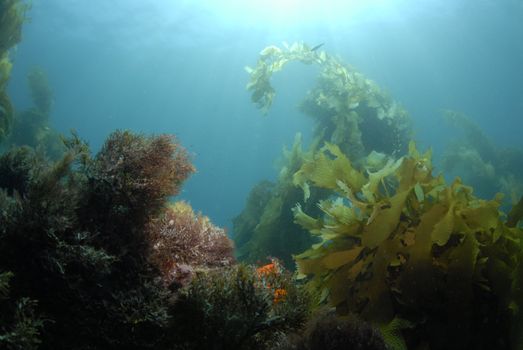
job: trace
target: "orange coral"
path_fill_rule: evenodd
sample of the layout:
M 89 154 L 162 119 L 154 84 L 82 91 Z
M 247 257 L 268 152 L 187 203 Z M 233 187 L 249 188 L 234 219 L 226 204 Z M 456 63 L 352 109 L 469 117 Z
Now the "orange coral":
M 287 291 L 285 289 L 279 288 L 274 291 L 274 300 L 273 298 L 274 303 L 277 303 L 283 301 L 287 295 Z
M 257 272 L 259 276 L 267 276 L 269 275 L 278 273 L 277 267 L 274 261 L 270 263 L 265 265 L 258 268 L 257 267 Z
M 274 297 L 273 301 L 276 303 L 283 301 L 288 292 L 284 288 L 280 288 L 278 281 L 281 275 L 283 270 L 280 264 L 277 259 L 272 258 L 270 263 L 262 266 L 256 269 L 258 276 L 260 279 L 263 286 L 268 289 L 273 291 Z

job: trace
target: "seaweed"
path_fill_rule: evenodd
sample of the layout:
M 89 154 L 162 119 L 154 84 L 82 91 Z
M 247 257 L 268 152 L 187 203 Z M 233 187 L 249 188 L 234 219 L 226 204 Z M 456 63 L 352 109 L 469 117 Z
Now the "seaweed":
M 9 56 L 9 50 L 21 40 L 22 25 L 25 20 L 25 12 L 28 6 L 19 0 L 3 0 L 0 4 L 0 142 L 4 140 L 10 130 L 14 112 L 11 102 L 5 90 L 11 73 L 12 65 Z
M 13 121 L 10 134 L 6 142 L 6 147 L 21 146 L 27 146 L 37 148 L 43 153 L 54 160 L 58 160 L 66 150 L 63 144 L 61 135 L 50 126 L 50 122 L 53 99 L 53 94 L 46 75 L 44 71 L 40 68 L 33 68 L 28 75 L 28 83 L 32 99 L 33 106 L 25 110 L 17 112 Z
M 35 300 L 28 305 L 48 321 L 39 328 L 40 349 L 126 348 L 131 349 L 158 348 L 166 340 L 171 292 L 161 283 L 161 272 L 149 261 L 151 244 L 146 233 L 147 225 L 160 215 L 170 197 L 178 192 L 183 181 L 193 170 L 184 150 L 172 137 L 166 135 L 151 137 L 120 131 L 112 134 L 96 156 L 91 156 L 87 145 L 75 135 L 65 142 L 67 152 L 57 161 L 51 161 L 29 147 L 15 148 L 0 158 L 1 179 L 0 202 L 0 270 L 14 273 L 10 286 L 10 297 L 14 300 Z M 1 319 L 0 329 L 9 325 Z
M 150 261 L 160 270 L 164 283 L 168 286 L 178 288 L 188 283 L 194 271 L 198 269 L 229 266 L 234 263 L 233 251 L 234 247 L 232 242 L 227 236 L 225 230 L 213 225 L 209 218 L 200 213 L 196 214 L 188 203 L 179 201 L 169 205 L 159 217 L 150 221 L 147 226 L 147 239 L 150 243 Z
M 316 311 L 308 322 L 301 334 L 289 336 L 285 342 L 276 349 L 282 350 L 287 349 L 306 350 L 344 350 L 349 349 L 384 350 L 389 349 L 378 329 L 363 321 L 353 314 L 343 317 L 339 317 L 331 310 L 322 308 Z
M 411 132 L 410 118 L 404 109 L 373 82 L 351 67 L 346 65 L 338 59 L 318 49 L 314 50 L 302 42 L 282 47 L 270 46 L 261 51 L 260 56 L 255 67 L 246 69 L 250 77 L 247 88 L 251 93 L 251 99 L 264 114 L 268 112 L 276 95 L 276 91 L 271 85 L 271 78 L 273 74 L 283 69 L 287 63 L 295 61 L 307 64 L 319 64 L 320 70 L 317 83 L 301 104 L 300 110 L 313 118 L 316 124 L 313 134 L 313 141 L 306 151 L 301 150 L 301 140 L 298 136 L 291 152 L 287 152 L 281 165 L 280 175 L 274 185 L 258 185 L 252 192 L 245 209 L 234 221 L 234 236 L 238 249 L 238 259 L 253 263 L 264 259 L 267 255 L 280 258 L 290 269 L 294 265 L 291 255 L 300 252 L 314 242 L 303 229 L 294 224 L 291 209 L 296 203 L 300 203 L 308 212 L 316 214 L 319 210 L 314 203 L 328 197 L 328 191 L 317 187 L 305 193 L 305 197 L 311 197 L 312 204 L 303 201 L 301 193 L 292 183 L 292 174 L 300 168 L 307 157 L 309 157 L 326 141 L 337 146 L 355 164 L 361 164 L 369 153 L 388 155 L 397 154 L 406 149 Z M 263 186 L 263 203 L 259 199 L 261 188 L 259 186 Z
M 316 218 L 308 215 L 297 205 L 294 210 L 295 221 L 322 241 L 295 257 L 301 277 L 311 276 L 308 286 L 342 314 L 352 312 L 377 325 L 385 326 L 399 317 L 410 322 L 413 326 L 403 333 L 410 348 L 415 348 L 423 342 L 430 344 L 430 349 L 469 348 L 480 346 L 508 348 L 510 324 L 514 317 L 514 307 L 521 304 L 520 287 L 516 283 L 518 270 L 522 260 L 520 241 L 523 231 L 506 224 L 499 210 L 501 202 L 499 195 L 491 200 L 482 200 L 473 195 L 472 188 L 464 185 L 459 178 L 447 186 L 442 176 L 432 176 L 431 152 L 419 153 L 411 142 L 408 155 L 396 161 L 390 159 L 381 170 L 365 174 L 364 169 L 358 169 L 342 154 L 336 145 L 327 144 L 294 175 L 295 183 L 303 187 L 312 186 L 331 189 L 332 197 L 317 203 L 324 214 Z M 453 343 L 441 338 L 440 334 L 446 334 Z
M 269 256 L 278 257 L 288 269 L 294 269 L 294 262 L 291 255 L 304 250 L 313 242 L 304 229 L 294 224 L 291 209 L 297 202 L 303 202 L 303 196 L 300 190 L 292 184 L 292 174 L 299 169 L 306 155 L 301 148 L 301 136 L 297 134 L 292 150 L 284 150 L 283 166 L 280 172 L 277 183 L 262 182 L 253 189 L 248 199 L 246 208 L 233 222 L 234 237 L 237 248 L 237 255 L 239 260 L 255 264 L 265 260 Z M 315 212 L 315 206 L 304 203 L 305 208 Z M 313 191 L 312 197 L 316 198 L 321 195 L 321 191 Z
M 446 121 L 453 127 L 462 131 L 463 135 L 447 147 L 442 160 L 442 167 L 445 173 L 455 173 L 459 172 L 461 177 L 473 186 L 478 193 L 484 196 L 490 196 L 498 192 L 504 193 L 507 199 L 503 205 L 514 205 L 523 194 L 523 158 L 523 150 L 512 147 L 498 147 L 471 118 L 462 113 L 447 110 L 442 114 Z
M 405 150 L 411 134 L 411 123 L 407 113 L 399 104 L 391 99 L 378 85 L 338 59 L 321 50 L 313 50 L 305 43 L 295 43 L 291 45 L 284 44 L 284 48 L 269 46 L 262 50 L 255 68 L 246 67 L 250 80 L 246 89 L 252 92 L 251 99 L 265 115 L 269 111 L 276 93 L 270 82 L 272 75 L 281 70 L 289 62 L 297 61 L 306 64 L 318 64 L 320 71 L 317 84 L 308 94 L 301 105 L 301 110 L 315 119 L 317 123 L 314 135 L 332 143 L 338 144 L 342 150 L 350 154 L 356 160 L 373 150 L 390 154 L 401 152 Z
M 192 283 L 185 288 L 174 305 L 172 327 L 177 344 L 177 349 L 270 349 L 283 336 L 283 332 L 299 329 L 305 323 L 309 310 L 309 297 L 302 287 L 294 283 L 290 274 L 283 269 L 255 269 L 251 266 L 241 264 L 230 267 L 198 272 Z
M 29 350 L 38 349 L 41 342 L 39 335 L 40 330 L 43 326 L 43 320 L 39 317 L 35 315 L 35 309 L 37 306 L 37 302 L 28 298 L 21 298 L 15 301 L 9 299 L 9 283 L 13 276 L 12 272 L 4 272 L 0 274 L 0 346 L 2 349 L 11 350 L 25 349 Z

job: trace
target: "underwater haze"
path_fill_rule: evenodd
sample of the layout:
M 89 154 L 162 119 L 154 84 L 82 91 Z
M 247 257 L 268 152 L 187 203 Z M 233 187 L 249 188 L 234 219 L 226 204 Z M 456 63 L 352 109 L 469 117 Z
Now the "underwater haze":
M 443 121 L 442 110 L 452 110 L 465 114 L 497 147 L 522 148 L 523 112 L 523 0 L 390 1 L 216 1 L 120 0 L 104 1 L 58 0 L 34 0 L 23 28 L 23 39 L 11 56 L 15 64 L 8 89 L 14 105 L 21 110 L 31 105 L 26 76 L 34 66 L 40 67 L 47 75 L 54 95 L 51 117 L 52 127 L 65 134 L 74 128 L 96 151 L 113 129 L 129 129 L 137 132 L 174 134 L 188 150 L 197 171 L 188 181 L 180 196 L 218 225 L 232 229 L 231 220 L 242 211 L 249 192 L 261 179 L 274 180 L 278 175 L 276 160 L 281 157 L 283 145 L 290 147 L 297 132 L 301 132 L 306 142 L 312 137 L 313 122 L 296 107 L 315 83 L 317 67 L 294 63 L 274 75 L 272 83 L 278 93 L 266 117 L 256 108 L 246 87 L 249 77 L 244 67 L 255 66 L 260 52 L 265 46 L 302 41 L 312 47 L 324 43 L 321 49 L 349 64 L 382 87 L 408 111 L 414 124 L 414 137 L 422 149 L 433 146 L 437 168 L 438 158 L 460 134 Z

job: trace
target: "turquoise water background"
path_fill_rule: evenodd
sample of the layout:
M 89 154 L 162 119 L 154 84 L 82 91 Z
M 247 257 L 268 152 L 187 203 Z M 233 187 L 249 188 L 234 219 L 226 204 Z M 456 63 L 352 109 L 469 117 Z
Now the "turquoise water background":
M 8 91 L 18 110 L 31 105 L 25 76 L 35 66 L 41 67 L 48 75 L 54 94 L 52 126 L 65 134 L 74 128 L 96 150 L 113 129 L 127 129 L 147 133 L 174 133 L 189 151 L 198 171 L 186 184 L 180 196 L 221 226 L 231 229 L 231 219 L 241 212 L 250 188 L 263 179 L 275 179 L 279 170 L 275 164 L 284 145 L 291 146 L 296 132 L 303 132 L 306 141 L 311 134 L 312 122 L 298 111 L 297 104 L 315 82 L 315 67 L 292 64 L 273 78 L 277 96 L 269 115 L 264 118 L 251 102 L 245 86 L 249 77 L 243 67 L 255 65 L 259 51 L 268 45 L 302 40 L 312 46 L 324 42 L 324 51 L 337 55 L 383 87 L 408 110 L 413 120 L 418 142 L 423 147 L 433 146 L 436 157 L 456 135 L 441 120 L 441 110 L 450 109 L 466 113 L 500 146 L 523 147 L 523 2 L 511 0 L 401 1 L 367 1 L 368 5 L 353 7 L 325 1 L 315 7 L 311 1 L 288 2 L 286 7 L 276 7 L 274 1 L 256 2 L 250 7 L 229 1 L 35 0 L 24 28 L 23 40 L 13 52 L 14 69 Z

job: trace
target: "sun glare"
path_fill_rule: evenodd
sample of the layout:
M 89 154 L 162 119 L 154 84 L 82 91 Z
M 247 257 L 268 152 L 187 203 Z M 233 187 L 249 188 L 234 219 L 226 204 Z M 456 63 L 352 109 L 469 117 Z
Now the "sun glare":
M 281 27 L 321 24 L 334 24 L 345 23 L 366 14 L 386 11 L 392 4 L 400 2 L 400 0 L 288 0 L 225 0 L 219 1 L 208 0 L 199 2 L 204 10 L 209 11 L 221 21 L 257 26 L 274 26 Z

